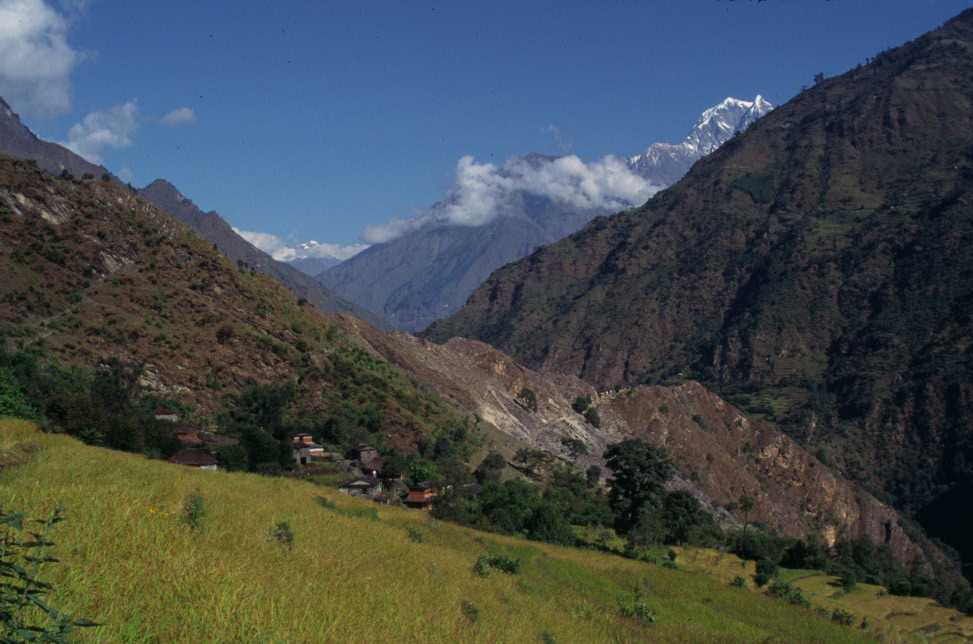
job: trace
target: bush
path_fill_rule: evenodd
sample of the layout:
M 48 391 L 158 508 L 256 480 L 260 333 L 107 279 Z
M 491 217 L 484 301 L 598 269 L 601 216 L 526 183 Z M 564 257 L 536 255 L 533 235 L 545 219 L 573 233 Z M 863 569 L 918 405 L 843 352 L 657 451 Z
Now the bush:
M 191 529 L 196 530 L 200 529 L 205 512 L 203 497 L 198 492 L 194 492 L 189 495 L 184 500 L 180 517 L 182 522 L 188 525 Z
M 600 416 L 596 408 L 590 407 L 584 412 L 584 417 L 587 422 L 596 428 L 600 428 L 601 425 Z
M 855 616 L 851 613 L 841 609 L 835 609 L 831 615 L 831 621 L 847 626 L 852 626 L 856 620 Z
M 287 521 L 283 521 L 275 524 L 275 525 L 271 531 L 271 539 L 275 541 L 279 544 L 289 549 L 293 548 L 294 534 Z
M 219 344 L 225 344 L 231 340 L 234 335 L 234 328 L 228 325 L 225 325 L 218 328 L 215 334 L 216 339 Z
M 521 389 L 521 390 L 516 398 L 516 402 L 529 411 L 536 412 L 538 408 L 537 397 L 534 391 L 526 387 Z
M 839 579 L 842 590 L 846 594 L 851 592 L 857 587 L 857 577 L 854 571 L 849 570 L 844 572 L 843 572 Z
M 636 621 L 639 625 L 646 626 L 656 623 L 656 617 L 654 612 L 644 600 L 640 589 L 636 588 L 634 592 L 630 595 L 626 596 L 619 600 L 619 613 L 622 617 Z
M 415 543 L 424 543 L 424 538 L 422 532 L 417 529 L 413 527 L 407 529 L 408 538 Z
M 489 555 L 485 554 L 479 556 L 473 567 L 473 572 L 480 576 L 487 576 L 491 568 L 496 569 L 508 574 L 517 574 L 521 566 L 521 561 L 516 559 L 497 554 Z
M 755 583 L 760 587 L 764 586 L 777 574 L 778 566 L 774 561 L 767 559 L 759 559 L 756 564 L 756 573 L 754 577 Z
M 799 606 L 810 607 L 810 603 L 803 595 L 800 589 L 792 586 L 788 583 L 780 581 L 774 581 L 768 589 L 767 594 L 785 601 L 790 604 Z
M 475 624 L 477 622 L 479 614 L 479 610 L 472 602 L 464 600 L 461 604 L 461 612 L 471 624 Z
M 591 399 L 587 396 L 579 396 L 575 398 L 572 404 L 572 408 L 576 413 L 582 414 L 588 409 L 591 404 Z
M 736 576 L 730 584 L 731 586 L 739 588 L 746 588 L 746 582 L 744 578 L 740 576 Z

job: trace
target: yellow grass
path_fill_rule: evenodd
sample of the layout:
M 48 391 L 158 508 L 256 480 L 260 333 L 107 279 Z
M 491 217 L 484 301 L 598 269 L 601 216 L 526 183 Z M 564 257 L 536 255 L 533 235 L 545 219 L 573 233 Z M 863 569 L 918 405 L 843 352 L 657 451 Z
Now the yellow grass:
M 56 585 L 52 604 L 104 625 L 81 633 L 82 640 L 140 642 L 530 642 L 737 641 L 862 641 L 862 632 L 829 623 L 811 612 L 736 588 L 702 573 L 671 570 L 592 551 L 556 547 L 488 534 L 430 520 L 425 513 L 380 507 L 378 521 L 353 517 L 321 506 L 314 497 L 325 496 L 342 509 L 377 507 L 304 482 L 244 474 L 204 472 L 83 445 L 67 437 L 39 433 L 27 422 L 0 419 L 0 462 L 24 461 L 0 470 L 0 507 L 42 515 L 61 503 L 68 518 L 53 535 L 62 564 L 47 569 L 44 576 Z M 476 557 L 489 550 L 521 558 L 524 564 L 516 576 L 493 571 L 486 579 L 471 572 Z M 643 627 L 619 615 L 618 601 L 640 585 L 658 623 Z M 196 490 L 204 499 L 203 529 L 194 532 L 178 518 L 184 498 Z M 292 550 L 270 539 L 270 530 L 277 521 L 288 521 L 296 537 Z M 475 622 L 462 610 L 464 601 L 476 608 Z M 421 543 L 409 537 L 409 528 L 421 534 Z

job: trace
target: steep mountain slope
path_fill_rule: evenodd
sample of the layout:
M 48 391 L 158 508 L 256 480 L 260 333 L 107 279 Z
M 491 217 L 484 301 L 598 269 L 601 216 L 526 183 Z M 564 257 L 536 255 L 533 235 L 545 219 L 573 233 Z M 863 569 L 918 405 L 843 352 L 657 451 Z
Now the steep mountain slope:
M 487 344 L 456 338 L 441 346 L 402 333 L 384 334 L 362 325 L 356 331 L 382 356 L 512 439 L 515 446 L 541 450 L 582 471 L 594 464 L 607 473 L 602 455 L 609 444 L 636 437 L 667 448 L 679 470 L 672 487 L 691 491 L 714 515 L 727 525 L 738 526 L 745 520 L 760 521 L 786 537 L 802 538 L 812 533 L 831 545 L 838 538 L 863 538 L 888 545 L 897 559 L 911 566 L 923 561 L 951 568 L 937 548 L 919 536 L 897 512 L 833 471 L 769 423 L 750 418 L 695 381 L 673 386 L 640 386 L 602 393 L 575 377 L 531 371 Z M 571 407 L 577 396 L 589 396 L 601 419 L 597 428 Z M 754 513 L 745 518 L 736 504 L 743 495 L 755 499 Z M 520 396 L 526 388 L 536 395 L 536 410 L 525 407 Z M 509 449 L 508 459 L 515 460 L 513 449 Z
M 222 408 L 225 396 L 238 393 L 249 384 L 297 382 L 299 405 L 326 420 L 351 406 L 370 405 L 382 416 L 386 433 L 414 438 L 458 417 L 460 413 L 383 361 L 340 328 L 341 321 L 299 304 L 293 294 L 269 277 L 238 268 L 186 226 L 113 181 L 60 179 L 24 161 L 0 157 L 0 298 L 0 335 L 18 344 L 38 347 L 64 363 L 92 368 L 111 358 L 144 365 L 141 387 L 191 404 L 203 414 Z
M 581 207 L 524 190 L 516 190 L 505 198 L 500 211 L 485 224 L 472 226 L 443 223 L 437 214 L 451 206 L 448 201 L 434 205 L 429 212 L 430 223 L 391 241 L 375 245 L 341 264 L 322 273 L 318 279 L 325 287 L 367 309 L 385 316 L 397 328 L 409 331 L 421 330 L 436 320 L 451 315 L 465 303 L 471 293 L 497 268 L 527 255 L 537 248 L 571 234 L 596 217 L 613 212 L 603 207 Z M 668 186 L 683 175 L 696 160 L 709 153 L 772 109 L 772 105 L 759 96 L 752 102 L 729 98 L 705 111 L 681 144 L 655 143 L 644 152 L 625 161 L 629 170 L 657 188 Z M 539 171 L 557 161 L 556 157 L 532 154 L 521 160 Z
M 139 191 L 141 196 L 158 207 L 172 214 L 188 225 L 204 239 L 211 242 L 233 262 L 242 263 L 251 269 L 274 277 L 300 297 L 324 311 L 349 313 L 384 328 L 387 324 L 378 316 L 324 289 L 312 278 L 289 264 L 275 260 L 242 237 L 215 211 L 204 212 L 167 181 L 158 179 Z
M 195 230 L 202 237 L 215 244 L 234 262 L 242 261 L 255 270 L 275 277 L 299 296 L 325 311 L 351 313 L 380 326 L 386 326 L 385 320 L 326 291 L 314 280 L 293 267 L 274 260 L 242 238 L 215 212 L 204 213 L 166 181 L 159 180 L 140 191 L 146 199 L 172 214 Z M 91 163 L 60 145 L 38 139 L 0 97 L 0 153 L 14 158 L 32 160 L 41 168 L 56 175 L 65 170 L 75 177 L 101 177 L 108 174 L 105 168 Z M 118 180 L 108 175 L 114 181 Z
M 927 525 L 973 560 L 973 525 L 957 505 L 937 506 L 935 500 L 969 489 L 973 476 L 973 207 L 973 13 L 968 10 L 938 30 L 806 91 L 697 164 L 685 179 L 639 209 L 596 221 L 577 234 L 495 273 L 456 316 L 432 326 L 427 335 L 437 340 L 461 335 L 489 342 L 532 366 L 579 375 L 603 386 L 654 382 L 689 372 L 748 409 L 776 418 L 792 434 L 835 461 L 848 476 L 865 481 L 901 508 L 914 512 L 937 509 L 938 522 L 925 515 Z
M 498 267 L 527 255 L 538 247 L 580 228 L 593 216 L 591 211 L 565 209 L 548 200 L 521 193 L 515 196 L 504 215 L 482 226 L 432 225 L 384 244 L 376 245 L 320 275 L 318 279 L 326 288 L 386 317 L 398 328 L 410 331 L 421 330 L 434 321 L 454 313 L 490 273 Z

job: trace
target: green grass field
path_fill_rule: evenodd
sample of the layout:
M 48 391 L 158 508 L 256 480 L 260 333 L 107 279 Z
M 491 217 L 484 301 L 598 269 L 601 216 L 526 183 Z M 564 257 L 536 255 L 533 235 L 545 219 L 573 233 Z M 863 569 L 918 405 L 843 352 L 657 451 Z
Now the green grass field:
M 494 535 L 434 521 L 422 512 L 380 507 L 361 502 L 309 483 L 247 474 L 197 471 L 133 455 L 85 446 L 69 437 L 40 433 L 27 422 L 0 419 L 0 507 L 41 516 L 60 504 L 68 517 L 52 534 L 61 563 L 46 569 L 43 576 L 56 585 L 51 604 L 104 625 L 79 632 L 80 640 L 140 642 L 387 642 L 556 642 L 705 641 L 842 642 L 868 639 L 862 631 L 833 624 L 809 610 L 792 607 L 754 592 L 729 587 L 721 578 L 690 570 L 672 570 L 593 551 L 558 547 Z M 522 559 L 521 571 L 511 576 L 495 570 L 486 578 L 473 573 L 475 559 L 490 551 Z M 657 620 L 644 626 L 621 615 L 618 602 L 630 600 L 638 587 Z M 184 499 L 195 491 L 203 497 L 205 512 L 197 532 L 179 520 Z M 271 539 L 272 526 L 286 520 L 295 533 L 292 549 Z M 315 500 L 326 496 L 332 508 Z

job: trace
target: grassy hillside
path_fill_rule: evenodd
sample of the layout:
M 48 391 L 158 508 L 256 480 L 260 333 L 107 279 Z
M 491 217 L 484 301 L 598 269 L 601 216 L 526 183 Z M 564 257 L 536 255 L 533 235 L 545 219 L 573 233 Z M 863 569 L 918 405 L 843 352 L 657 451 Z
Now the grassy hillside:
M 61 503 L 68 517 L 53 533 L 61 563 L 43 573 L 57 588 L 50 603 L 104 624 L 80 634 L 91 641 L 536 641 L 575 642 L 659 640 L 664 641 L 862 641 L 862 631 L 832 624 L 810 611 L 731 586 L 706 574 L 674 570 L 599 553 L 524 542 L 432 521 L 423 513 L 367 505 L 306 483 L 254 475 L 203 472 L 80 444 L 69 437 L 38 433 L 28 422 L 0 419 L 0 507 L 42 515 Z M 472 572 L 476 558 L 491 551 L 522 560 L 520 571 L 512 575 L 493 570 L 486 578 Z M 657 623 L 645 626 L 621 614 L 619 602 L 631 604 L 639 587 Z M 205 510 L 200 529 L 194 530 L 179 520 L 184 499 L 195 492 L 202 496 Z M 295 534 L 292 548 L 281 545 L 270 536 L 274 524 L 286 520 Z

